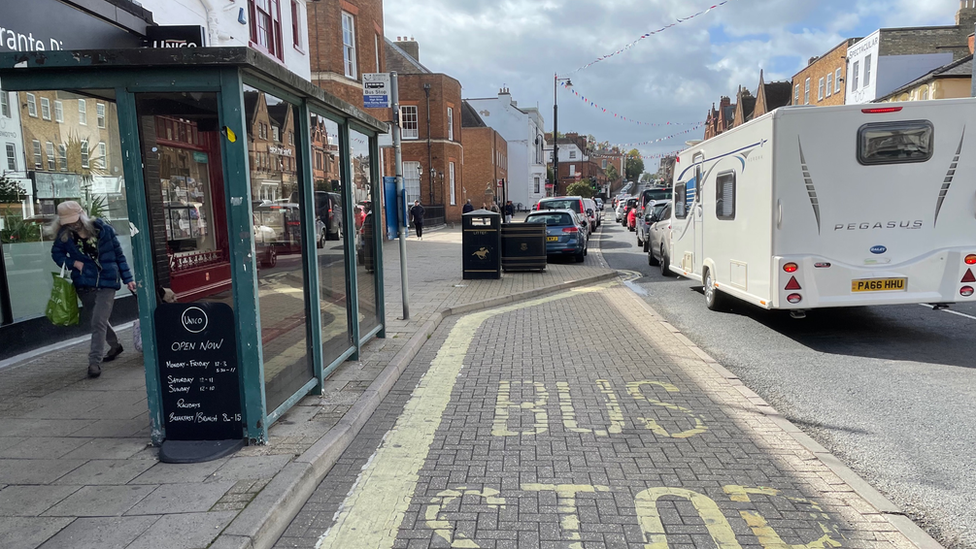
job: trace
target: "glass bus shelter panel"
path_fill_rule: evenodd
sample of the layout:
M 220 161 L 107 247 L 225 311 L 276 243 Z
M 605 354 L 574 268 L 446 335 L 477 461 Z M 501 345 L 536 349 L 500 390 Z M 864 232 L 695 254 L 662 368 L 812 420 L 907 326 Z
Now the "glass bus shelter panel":
M 231 274 L 223 175 L 221 165 L 216 93 L 181 92 L 177 93 L 136 93 L 146 192 L 152 231 L 152 245 L 157 296 L 162 300 L 184 302 L 205 301 L 221 301 L 232 307 Z
M 267 410 L 274 410 L 314 378 L 313 359 L 307 352 L 306 279 L 302 258 L 304 227 L 298 200 L 300 184 L 295 123 L 297 112 L 296 107 L 272 95 L 246 85 L 244 92 L 246 130 L 248 134 L 249 177 L 252 203 L 252 230 L 258 262 L 258 298 L 260 313 Z
M 357 215 L 356 247 L 357 263 L 356 268 L 358 289 L 360 334 L 366 334 L 380 325 L 378 299 L 376 292 L 376 248 L 374 230 L 378 230 L 379 217 L 372 212 L 374 187 L 372 179 L 372 159 L 370 153 L 369 137 L 351 129 L 349 133 L 352 193 Z
M 52 286 L 51 272 L 58 268 L 51 259 L 57 205 L 68 200 L 80 202 L 91 219 L 100 218 L 113 226 L 127 258 L 132 258 L 117 111 L 112 90 L 86 90 L 84 94 L 59 90 L 0 91 L 0 127 L 5 129 L 0 138 L 2 172 L 5 177 L 20 187 L 20 195 L 13 201 L 0 204 L 0 244 L 8 285 L 0 290 L 9 294 L 12 317 L 3 321 L 14 322 L 43 317 Z M 129 292 L 123 286 L 116 297 L 128 296 Z
M 343 228 L 342 169 L 339 152 L 339 127 L 336 122 L 313 113 L 311 117 L 311 159 L 314 194 L 314 207 L 316 222 L 317 254 L 316 268 L 318 269 L 322 348 L 324 365 L 331 364 L 354 345 L 349 319 L 346 268 L 347 262 L 344 241 L 351 234 Z

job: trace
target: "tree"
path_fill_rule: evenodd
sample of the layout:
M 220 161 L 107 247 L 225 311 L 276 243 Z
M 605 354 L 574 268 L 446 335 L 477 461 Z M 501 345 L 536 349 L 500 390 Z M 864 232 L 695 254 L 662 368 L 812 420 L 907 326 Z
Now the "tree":
M 640 175 L 644 170 L 644 164 L 639 151 L 637 149 L 633 149 L 627 153 L 625 168 L 626 179 L 629 181 L 636 181 Z
M 652 180 L 652 176 L 649 172 L 645 172 L 641 175 L 640 180 L 642 182 L 649 182 Z
M 572 183 L 568 186 L 566 192 L 566 196 L 580 196 L 584 198 L 592 198 L 594 195 L 593 184 L 589 179 L 586 179 Z
M 5 175 L 0 175 L 0 203 L 16 203 L 21 202 L 26 195 L 26 192 L 19 182 L 9 178 Z
M 609 182 L 612 183 L 618 179 L 619 175 L 615 166 L 615 165 L 607 163 L 609 164 L 605 170 L 605 174 Z

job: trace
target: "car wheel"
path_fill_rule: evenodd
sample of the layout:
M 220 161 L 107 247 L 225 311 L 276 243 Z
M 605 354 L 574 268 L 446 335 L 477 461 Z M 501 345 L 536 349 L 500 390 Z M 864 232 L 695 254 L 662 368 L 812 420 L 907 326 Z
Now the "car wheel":
M 643 251 L 648 253 L 650 249 L 650 245 L 649 238 L 645 237 L 643 243 Z
M 588 246 L 586 247 L 584 247 L 583 254 L 582 254 L 584 257 L 588 255 Z
M 710 269 L 705 272 L 704 283 L 704 291 L 706 306 L 709 310 L 716 311 L 724 310 L 724 295 L 715 286 L 711 271 Z
M 657 266 L 659 263 L 657 259 L 654 256 L 652 252 L 648 252 L 647 254 L 648 260 L 648 265 L 651 266 Z
M 275 267 L 277 263 L 277 256 L 276 247 L 273 245 L 269 246 L 264 259 L 262 263 L 263 266 L 271 268 Z
M 316 242 L 316 247 L 320 249 L 324 248 L 327 237 L 327 232 L 324 228 L 320 234 Z
M 584 253 L 581 253 L 574 256 L 575 262 L 580 263 L 584 262 L 585 258 L 585 250 Z
M 673 276 L 669 268 L 670 260 L 669 256 L 666 254 L 662 245 L 660 253 L 661 257 L 660 263 L 662 276 L 667 277 Z
M 637 235 L 637 245 L 645 248 L 644 241 L 641 237 L 641 234 L 638 230 Z

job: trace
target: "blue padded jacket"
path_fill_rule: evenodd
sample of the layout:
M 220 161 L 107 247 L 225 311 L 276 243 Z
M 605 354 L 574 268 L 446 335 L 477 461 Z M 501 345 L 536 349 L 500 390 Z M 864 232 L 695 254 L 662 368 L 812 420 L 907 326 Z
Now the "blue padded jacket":
M 62 229 L 55 238 L 51 253 L 54 261 L 59 267 L 63 266 L 70 271 L 73 284 L 77 288 L 109 288 L 117 290 L 121 288 L 120 282 L 127 284 L 133 280 L 129 267 L 113 227 L 100 219 L 95 219 L 93 223 L 98 234 L 98 258 L 97 262 L 79 250 L 72 237 L 62 242 L 62 234 L 68 229 Z M 84 265 L 81 272 L 74 268 L 74 261 L 81 261 Z

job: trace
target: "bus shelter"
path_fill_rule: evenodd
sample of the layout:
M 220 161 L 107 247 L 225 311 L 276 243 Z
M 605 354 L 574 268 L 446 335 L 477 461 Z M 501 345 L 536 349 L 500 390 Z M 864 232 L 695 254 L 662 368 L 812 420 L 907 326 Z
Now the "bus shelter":
M 30 179 L 22 183 L 33 215 L 52 217 L 60 200 L 79 199 L 116 228 L 138 283 L 137 294 L 153 442 L 234 439 L 255 444 L 267 441 L 269 426 L 304 396 L 319 393 L 327 375 L 345 360 L 357 357 L 363 343 L 384 335 L 381 231 L 372 229 L 380 198 L 374 183 L 380 181 L 377 137 L 388 125 L 325 92 L 249 48 L 181 48 L 0 53 L 0 83 L 15 101 Z M 47 295 L 52 267 L 49 257 L 36 260 L 38 274 L 17 284 L 48 283 L 48 288 L 26 288 Z M 50 253 L 43 247 L 22 253 Z

